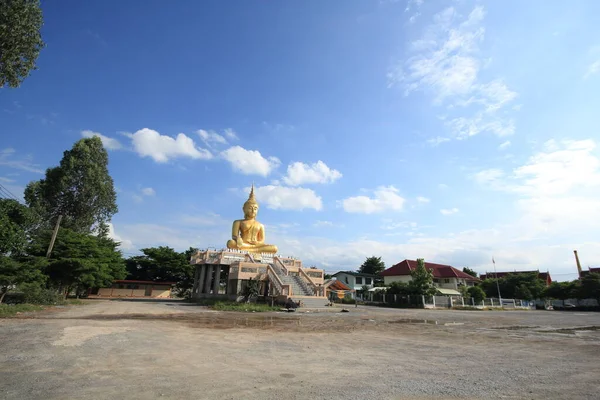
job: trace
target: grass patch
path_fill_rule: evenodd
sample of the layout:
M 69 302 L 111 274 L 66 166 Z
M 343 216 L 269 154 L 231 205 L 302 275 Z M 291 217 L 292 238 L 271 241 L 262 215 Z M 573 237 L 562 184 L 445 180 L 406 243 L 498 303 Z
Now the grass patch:
M 266 304 L 252 303 L 225 302 L 216 302 L 210 306 L 213 310 L 226 311 L 251 312 L 264 312 L 277 311 L 280 309 L 277 307 L 272 307 Z
M 30 304 L 0 304 L 0 318 L 4 318 L 11 317 L 19 313 L 39 311 L 43 310 L 44 308 L 43 306 Z

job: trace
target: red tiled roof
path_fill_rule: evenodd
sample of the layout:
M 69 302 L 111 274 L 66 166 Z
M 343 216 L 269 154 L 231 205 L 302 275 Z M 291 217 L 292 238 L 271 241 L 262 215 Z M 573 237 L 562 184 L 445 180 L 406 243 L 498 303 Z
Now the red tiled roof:
M 343 290 L 347 291 L 352 289 L 346 285 L 342 282 L 338 280 L 334 280 L 327 288 L 329 290 Z
M 468 280 L 480 280 L 472 276 L 451 266 L 433 263 L 425 262 L 425 269 L 432 270 L 434 278 L 460 278 Z M 381 273 L 381 276 L 390 276 L 409 275 L 412 270 L 416 269 L 418 263 L 414 260 L 403 260 L 403 261 L 387 269 Z
M 154 281 L 134 280 L 115 280 L 114 283 L 119 283 L 130 284 L 128 283 L 135 284 L 144 284 L 163 285 L 174 285 L 177 283 L 175 282 L 158 282 Z

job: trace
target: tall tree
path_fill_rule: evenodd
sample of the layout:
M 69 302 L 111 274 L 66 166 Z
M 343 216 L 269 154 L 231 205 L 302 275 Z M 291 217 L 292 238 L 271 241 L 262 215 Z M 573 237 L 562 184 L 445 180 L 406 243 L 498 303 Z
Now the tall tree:
M 43 17 L 39 0 L 0 0 L 0 89 L 7 85 L 16 89 L 32 70 L 36 69 L 36 61 L 41 50 L 45 45 L 40 34 L 40 30 L 43 24 Z
M 421 259 L 417 259 L 417 267 L 411 271 L 411 280 L 409 283 L 409 287 L 411 290 L 411 292 L 417 295 L 432 296 L 437 292 L 437 290 L 433 282 L 433 274 L 431 270 L 426 269 L 424 259 L 420 258 Z
M 462 271 L 476 278 L 480 277 L 479 276 L 477 272 L 472 269 L 468 267 L 464 267 Z
M 25 199 L 28 205 L 39 214 L 41 220 L 46 222 L 46 228 L 50 228 L 55 222 L 58 215 L 63 215 L 62 226 L 79 233 L 90 233 L 94 231 L 100 232 L 102 237 L 106 235 L 109 221 L 118 210 L 116 203 L 116 195 L 112 179 L 108 170 L 108 155 L 99 137 L 84 138 L 76 142 L 71 150 L 65 151 L 59 166 L 47 169 L 44 179 L 28 184 L 25 190 Z
M 363 273 L 377 275 L 385 270 L 385 263 L 380 259 L 382 258 L 373 256 L 367 258 L 359 268 L 358 272 Z
M 591 298 L 596 299 L 600 306 L 600 274 L 596 273 L 589 273 L 581 278 L 580 298 Z

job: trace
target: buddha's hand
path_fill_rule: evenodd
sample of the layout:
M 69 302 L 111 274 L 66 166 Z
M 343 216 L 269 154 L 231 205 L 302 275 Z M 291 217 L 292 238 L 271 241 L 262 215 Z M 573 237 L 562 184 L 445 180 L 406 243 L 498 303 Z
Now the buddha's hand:
M 241 237 L 239 235 L 236 239 L 236 244 L 237 242 L 238 247 L 241 247 L 244 243 Z

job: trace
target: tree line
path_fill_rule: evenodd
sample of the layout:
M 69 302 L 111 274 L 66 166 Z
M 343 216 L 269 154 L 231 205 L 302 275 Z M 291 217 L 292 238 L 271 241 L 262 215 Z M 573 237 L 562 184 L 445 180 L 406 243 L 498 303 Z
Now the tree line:
M 0 199 L 0 304 L 10 290 L 24 293 L 25 301 L 34 303 L 53 302 L 70 294 L 84 295 L 91 288 L 109 286 L 116 280 L 125 278 L 143 280 L 176 282 L 178 294 L 185 295 L 193 284 L 193 268 L 188 262 L 195 248 L 180 252 L 168 247 L 144 248 L 139 255 L 125 259 L 119 248 L 120 244 L 108 236 L 110 220 L 118 211 L 113 181 L 108 170 L 108 155 L 98 137 L 78 140 L 71 149 L 65 152 L 58 166 L 47 169 L 44 178 L 28 184 L 24 192 L 25 205 L 14 199 L 6 198 Z M 58 226 L 57 234 L 51 247 L 53 232 Z
M 477 302 L 489 297 L 498 297 L 500 288 L 500 295 L 504 298 L 513 298 L 526 300 L 543 299 L 555 299 L 564 300 L 572 298 L 589 298 L 596 299 L 600 305 L 600 274 L 594 273 L 589 273 L 577 280 L 566 282 L 554 282 L 548 286 L 544 280 L 540 279 L 537 272 L 530 273 L 510 274 L 498 279 L 492 278 L 485 279 L 475 286 L 458 288 L 464 297 L 473 297 Z M 387 294 L 408 295 L 419 295 L 431 296 L 436 293 L 432 271 L 425 268 L 424 259 L 417 259 L 417 268 L 411 272 L 411 282 L 393 282 L 388 285 Z M 363 264 L 359 267 L 357 272 L 379 275 L 385 270 L 385 264 L 380 257 L 367 257 Z M 476 271 L 468 267 L 464 267 L 462 271 L 476 278 L 480 277 Z M 378 282 L 374 286 L 384 286 L 382 282 Z

